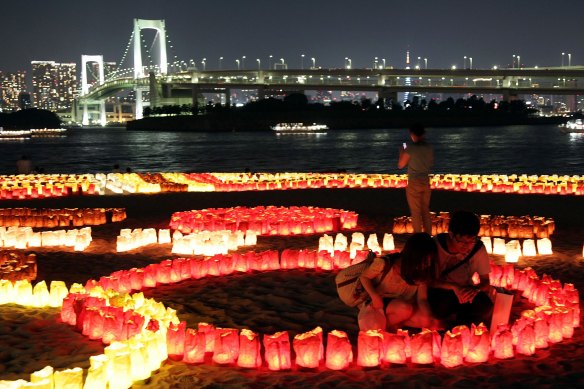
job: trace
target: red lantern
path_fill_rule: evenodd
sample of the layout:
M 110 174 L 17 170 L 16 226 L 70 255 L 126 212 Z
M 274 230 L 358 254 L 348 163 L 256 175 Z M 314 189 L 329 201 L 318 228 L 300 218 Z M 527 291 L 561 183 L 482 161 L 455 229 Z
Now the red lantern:
M 184 348 L 185 340 L 186 322 L 182 321 L 178 324 L 170 323 L 167 332 L 167 345 L 168 355 L 170 359 L 177 360 L 181 360 L 185 352 Z
M 104 318 L 100 309 L 93 307 L 87 307 L 85 310 L 86 315 L 83 324 L 83 329 L 82 333 L 88 337 L 93 340 L 102 339 L 103 335 Z
M 239 335 L 237 329 L 229 328 L 216 328 L 214 332 L 215 337 L 214 341 L 213 360 L 215 363 L 222 364 L 236 364 L 239 353 Z
M 466 356 L 468 351 L 470 340 L 470 331 L 468 327 L 464 325 L 460 325 L 455 327 L 451 330 L 452 334 L 460 334 L 461 336 L 462 343 L 463 347 L 463 356 Z
M 318 368 L 320 362 L 322 359 L 323 355 L 322 329 L 318 327 L 313 330 L 295 336 L 293 340 L 293 348 L 296 355 L 296 365 L 307 368 Z
M 434 359 L 434 338 L 433 331 L 427 329 L 423 329 L 419 334 L 412 335 L 410 343 L 411 349 L 411 359 L 412 363 L 421 364 L 429 364 L 433 363 Z
M 468 349 L 464 361 L 474 363 L 486 362 L 488 359 L 490 351 L 490 346 L 489 331 L 485 325 L 481 323 L 479 326 L 475 326 L 474 323 L 471 326 Z
M 272 335 L 264 335 L 263 339 L 263 343 L 265 350 L 265 359 L 268 365 L 268 369 L 273 371 L 290 369 L 291 367 L 290 345 L 288 331 L 281 331 L 283 332 L 278 332 Z
M 533 355 L 535 352 L 535 332 L 534 327 L 532 323 L 528 323 L 519 330 L 517 341 L 516 349 L 518 353 L 525 355 Z
M 206 334 L 203 332 L 188 328 L 187 328 L 185 333 L 184 346 L 184 356 L 183 361 L 186 363 L 203 363 L 205 358 L 206 344 Z
M 215 334 L 214 336 L 215 329 L 214 325 L 207 323 L 201 322 L 199 323 L 198 324 L 198 331 L 203 333 L 205 334 L 206 346 L 205 351 L 208 352 L 214 352 L 214 346 Z
M 357 365 L 364 367 L 375 367 L 380 365 L 383 354 L 383 333 L 379 330 L 368 330 L 366 331 L 360 331 L 358 337 L 358 352 Z
M 462 335 L 460 332 L 456 333 L 452 333 L 449 331 L 447 331 L 444 336 L 441 349 L 441 364 L 446 367 L 455 367 L 461 365 L 463 362 L 463 346 Z
M 247 329 L 240 330 L 239 341 L 239 354 L 237 364 L 239 367 L 248 368 L 259 368 L 262 364 L 262 359 L 260 349 L 259 334 L 256 333 Z
M 299 254 L 298 250 L 288 249 L 286 249 L 282 251 L 281 258 L 281 268 L 284 269 L 294 269 L 298 268 L 298 258 Z
M 405 335 L 404 332 L 396 334 L 388 333 L 383 333 L 383 361 L 385 362 L 397 364 L 405 364 L 407 361 L 407 350 L 409 346 L 409 336 L 406 330 Z
M 549 328 L 548 340 L 552 343 L 557 343 L 562 341 L 563 337 L 563 333 L 562 329 L 563 325 L 563 320 L 562 313 L 556 308 L 547 316 L 548 320 Z
M 353 359 L 352 347 L 346 333 L 342 331 L 334 330 L 329 332 L 327 336 L 326 359 L 326 367 L 332 370 L 342 370 L 348 368 Z
M 491 348 L 493 349 L 495 358 L 502 359 L 512 358 L 514 356 L 513 347 L 513 336 L 507 325 L 499 325 L 493 335 L 491 344 Z

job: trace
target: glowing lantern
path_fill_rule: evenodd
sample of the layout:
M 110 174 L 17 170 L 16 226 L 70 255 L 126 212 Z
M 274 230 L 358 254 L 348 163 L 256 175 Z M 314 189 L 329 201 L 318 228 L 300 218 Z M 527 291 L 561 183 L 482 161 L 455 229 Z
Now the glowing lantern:
M 245 368 L 259 368 L 262 364 L 262 359 L 260 350 L 261 348 L 259 340 L 259 334 L 247 329 L 241 329 L 239 336 L 239 353 L 237 361 L 237 366 Z
M 32 297 L 31 302 L 33 306 L 39 307 L 43 307 L 49 305 L 50 297 L 48 289 L 45 281 L 44 280 L 37 283 L 33 288 Z
M 189 328 L 187 328 L 185 332 L 184 349 L 184 353 L 183 362 L 188 363 L 203 363 L 205 358 L 206 342 L 206 336 L 204 332 L 199 331 Z
M 485 325 L 481 323 L 478 327 L 473 323 L 471 326 L 470 336 L 469 339 L 468 350 L 465 356 L 465 361 L 467 362 L 476 363 L 485 362 L 488 360 L 490 349 L 490 345 L 489 332 Z
M 90 339 L 94 340 L 101 339 L 103 335 L 104 317 L 100 308 L 92 307 L 87 307 L 85 310 L 85 317 L 84 317 L 82 333 Z
M 493 241 L 493 248 L 492 253 L 498 255 L 505 255 L 506 248 L 505 244 L 505 240 L 502 238 L 494 238 Z
M 537 254 L 535 245 L 535 241 L 532 239 L 525 239 L 523 243 L 523 256 L 536 256 Z
M 319 251 L 317 254 L 317 266 L 315 267 L 325 270 L 332 270 L 334 267 L 334 260 L 329 251 Z
M 265 351 L 264 357 L 268 365 L 268 369 L 273 371 L 291 369 L 290 345 L 288 331 L 281 331 L 283 332 L 278 332 L 272 335 L 264 335 L 263 339 L 263 343 Z
M 355 232 L 352 234 L 351 241 L 351 245 L 353 245 L 353 244 L 359 247 L 359 249 L 363 249 L 365 245 L 365 241 L 364 234 L 360 232 Z
M 537 250 L 540 255 L 553 255 L 551 239 L 547 238 L 542 238 L 537 240 Z
M 167 332 L 167 345 L 168 355 L 171 359 L 176 360 L 181 360 L 185 352 L 184 348 L 185 340 L 186 322 L 182 321 L 178 324 L 170 323 Z
M 160 229 L 158 232 L 158 244 L 165 244 L 170 243 L 172 242 L 169 229 Z
M 488 254 L 492 254 L 493 252 L 493 247 L 491 239 L 489 236 L 484 236 L 482 237 L 481 238 L 481 242 L 482 241 L 485 247 Z
M 83 388 L 83 369 L 77 367 L 75 368 L 69 369 L 61 371 L 55 371 L 53 375 L 55 388 Z
M 383 250 L 386 251 L 391 251 L 395 250 L 394 238 L 392 234 L 388 233 L 385 233 L 383 239 Z
M 13 301 L 17 304 L 26 306 L 30 306 L 32 303 L 32 286 L 28 280 L 17 280 L 13 285 Z
M 357 365 L 364 367 L 375 367 L 380 365 L 383 354 L 383 334 L 381 330 L 368 330 L 366 331 L 360 331 L 358 337 L 358 352 Z
M 110 349 L 108 345 L 104 350 L 105 355 L 110 359 L 111 375 L 110 383 L 109 387 L 128 388 L 132 385 L 132 376 L 131 357 L 127 345 L 116 342 L 110 346 L 118 346 L 121 348 Z
M 549 326 L 547 322 L 544 318 L 536 318 L 533 323 L 534 323 L 535 345 L 536 348 L 548 348 L 549 330 Z
M 521 255 L 521 248 L 520 244 L 518 240 L 511 240 L 504 246 L 506 247 L 505 254 L 505 262 L 510 263 L 517 263 L 519 258 Z
M 528 355 L 533 355 L 535 352 L 535 332 L 533 324 L 529 323 L 519 330 L 517 341 L 516 349 L 519 354 Z
M 353 359 L 352 347 L 350 342 L 346 333 L 342 331 L 334 330 L 329 332 L 327 336 L 326 359 L 326 367 L 332 370 L 342 370 L 348 368 Z
M 447 331 L 444 336 L 442 344 L 441 353 L 441 364 L 446 367 L 455 367 L 461 365 L 463 361 L 463 345 L 461 333 L 454 334 L 449 331 Z
M 295 336 L 293 340 L 293 348 L 296 355 L 296 365 L 307 368 L 317 368 L 323 356 L 322 329 L 318 327 L 313 330 Z
M 99 355 L 90 357 L 90 366 L 88 370 L 87 369 L 87 374 L 83 388 L 92 389 L 97 389 L 107 387 L 110 375 L 110 362 L 108 357 L 104 354 Z
M 371 233 L 373 234 L 370 234 L 367 240 L 367 247 L 371 250 L 379 254 L 380 252 L 381 254 L 381 249 L 378 241 L 377 236 L 375 233 Z
M 500 359 L 506 359 L 514 357 L 513 348 L 513 336 L 507 325 L 500 325 L 493 334 L 491 343 L 491 347 L 494 353 L 494 357 Z
M 326 234 L 319 238 L 318 251 L 326 251 L 332 254 L 334 251 L 334 244 L 332 236 L 326 235 Z
M 236 364 L 239 353 L 239 335 L 237 329 L 229 328 L 216 328 L 214 334 L 215 338 L 214 342 L 213 359 L 214 362 L 220 364 Z
M 205 333 L 206 345 L 205 351 L 208 352 L 214 352 L 214 342 L 215 338 L 214 334 L 215 328 L 213 324 L 206 323 L 200 322 L 202 323 L 198 323 L 198 331 L 201 332 Z
M 343 251 L 347 250 L 348 246 L 348 244 L 347 237 L 341 233 L 337 233 L 335 237 L 334 243 L 333 247 L 335 251 Z
M 469 328 L 465 325 L 460 325 L 455 327 L 451 330 L 452 334 L 460 334 L 461 336 L 463 348 L 463 356 L 466 356 L 467 353 L 469 348 L 470 339 L 471 333 Z
M 412 336 L 410 341 L 411 353 L 411 359 L 412 363 L 419 364 L 429 364 L 433 363 L 434 353 L 433 347 L 434 343 L 434 336 L 432 330 L 425 329 L 419 333 Z
M 40 385 L 46 385 L 46 387 L 50 389 L 54 388 L 54 377 L 53 379 L 54 369 L 50 366 L 46 366 L 46 367 L 38 371 L 31 373 L 30 380 L 31 383 L 36 384 L 35 387 L 43 387 Z
M 407 332 L 396 333 L 398 334 L 388 333 L 383 333 L 383 361 L 385 362 L 397 364 L 405 364 L 407 360 L 407 350 L 409 346 L 409 336 Z

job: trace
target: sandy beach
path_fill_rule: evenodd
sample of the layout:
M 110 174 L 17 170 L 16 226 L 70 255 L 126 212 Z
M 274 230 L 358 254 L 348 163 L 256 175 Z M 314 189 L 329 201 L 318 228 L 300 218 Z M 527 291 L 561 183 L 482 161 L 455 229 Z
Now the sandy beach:
M 66 208 L 79 207 L 121 207 L 127 209 L 126 221 L 93 227 L 93 241 L 84 253 L 62 248 L 44 248 L 32 250 L 37 254 L 38 270 L 37 281 L 63 280 L 67 283 L 84 283 L 119 270 L 141 267 L 179 256 L 171 254 L 171 244 L 153 245 L 122 253 L 116 253 L 116 237 L 122 228 L 167 228 L 172 212 L 217 207 L 272 205 L 286 206 L 299 205 L 338 208 L 357 212 L 359 216 L 358 231 L 379 236 L 392 231 L 392 217 L 408 215 L 404 189 L 319 189 L 253 192 L 205 193 L 175 193 L 148 195 L 81 196 L 27 201 L 2 200 L 0 207 Z M 538 351 L 532 356 L 520 356 L 507 360 L 490 359 L 487 363 L 469 364 L 449 369 L 440 365 L 422 366 L 407 365 L 365 369 L 354 366 L 346 371 L 292 369 L 284 372 L 272 372 L 265 368 L 257 370 L 218 366 L 212 363 L 193 365 L 168 360 L 149 380 L 133 385 L 140 388 L 335 387 L 348 388 L 401 386 L 406 387 L 584 387 L 584 330 L 577 328 L 572 338 Z M 355 346 L 358 329 L 355 309 L 347 307 L 337 298 L 334 282 L 334 272 L 307 270 L 281 270 L 204 278 L 145 290 L 144 294 L 176 310 L 180 319 L 186 321 L 189 328 L 196 328 L 198 322 L 210 322 L 219 327 L 247 328 L 265 335 L 286 329 L 292 336 L 321 326 L 325 333 L 335 329 L 346 331 Z M 531 266 L 540 276 L 545 273 L 563 282 L 573 283 L 582 296 L 584 289 L 584 260 L 581 253 L 584 240 L 584 198 L 576 196 L 496 194 L 433 191 L 431 211 L 451 211 L 464 208 L 480 214 L 544 216 L 555 220 L 556 230 L 552 238 L 554 255 L 519 259 L 518 268 Z M 89 357 L 103 352 L 103 343 L 87 338 L 59 320 L 59 308 L 25 308 L 10 304 L 0 306 L 0 380 L 29 379 L 29 374 L 50 364 L 57 370 L 76 367 L 88 368 Z M 316 249 L 320 234 L 305 236 L 283 237 L 259 237 L 257 246 L 239 251 L 277 249 Z M 395 235 L 396 247 L 401 248 L 408 235 Z M 530 305 L 523 303 L 513 309 L 514 316 Z M 504 264 L 504 257 L 492 255 L 494 263 Z

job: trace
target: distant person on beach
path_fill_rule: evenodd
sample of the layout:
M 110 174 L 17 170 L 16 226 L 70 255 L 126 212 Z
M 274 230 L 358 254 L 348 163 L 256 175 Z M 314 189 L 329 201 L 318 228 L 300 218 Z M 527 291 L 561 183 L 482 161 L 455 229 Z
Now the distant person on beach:
M 406 196 L 411 215 L 414 232 L 425 232 L 432 235 L 432 228 L 430 212 L 430 203 L 431 191 L 429 177 L 430 172 L 434 162 L 434 153 L 432 145 L 427 142 L 425 138 L 425 130 L 423 125 L 415 124 L 410 127 L 409 132 L 411 139 L 413 143 L 403 144 L 399 151 L 398 168 L 401 169 L 407 167 L 408 181 L 406 192 Z
M 486 249 L 481 240 L 477 237 L 480 227 L 480 221 L 477 215 L 468 211 L 457 211 L 452 214 L 447 233 L 438 234 L 435 238 L 438 249 L 438 281 L 432 284 L 428 292 L 428 299 L 434 315 L 439 319 L 454 324 L 489 323 L 492 314 L 495 291 L 489 282 L 490 262 Z
M 119 173 L 121 172 L 119 164 L 114 164 L 113 169 L 113 173 Z
M 17 173 L 18 174 L 31 174 L 33 171 L 33 166 L 32 162 L 26 155 L 22 155 L 20 159 L 16 161 Z
M 428 300 L 428 285 L 436 280 L 435 266 L 438 254 L 436 244 L 430 235 L 425 233 L 415 233 L 406 242 L 401 252 L 386 256 L 379 256 L 375 258 L 369 267 L 364 270 L 360 277 L 361 284 L 370 297 L 360 306 L 359 323 L 361 330 L 373 329 L 369 323 L 365 323 L 364 316 L 369 314 L 371 309 L 384 311 L 387 330 L 394 331 L 404 325 L 420 328 L 436 328 L 439 324 L 432 316 Z M 389 270 L 385 270 L 389 264 Z M 387 264 L 387 260 L 392 262 Z

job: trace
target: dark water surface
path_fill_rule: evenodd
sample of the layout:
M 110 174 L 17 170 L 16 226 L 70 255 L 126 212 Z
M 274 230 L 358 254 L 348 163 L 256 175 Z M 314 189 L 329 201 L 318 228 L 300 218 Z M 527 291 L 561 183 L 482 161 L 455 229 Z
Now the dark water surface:
M 24 153 L 31 158 L 34 165 L 48 173 L 86 173 L 109 172 L 118 163 L 123 171 L 127 167 L 140 172 L 236 172 L 248 168 L 253 171 L 278 172 L 286 171 L 301 172 L 333 172 L 341 169 L 358 173 L 397 173 L 397 152 L 402 143 L 409 140 L 407 131 L 398 129 L 329 131 L 327 135 L 319 136 L 294 135 L 278 136 L 270 132 L 188 133 L 127 131 L 122 128 L 85 128 L 71 130 L 65 138 L 38 138 L 21 141 L 0 142 L 0 174 L 15 174 L 15 161 Z M 527 126 L 444 128 L 428 128 L 428 140 L 434 144 L 436 156 L 434 173 L 511 174 L 557 174 L 584 175 L 584 135 L 565 135 L 554 125 Z

